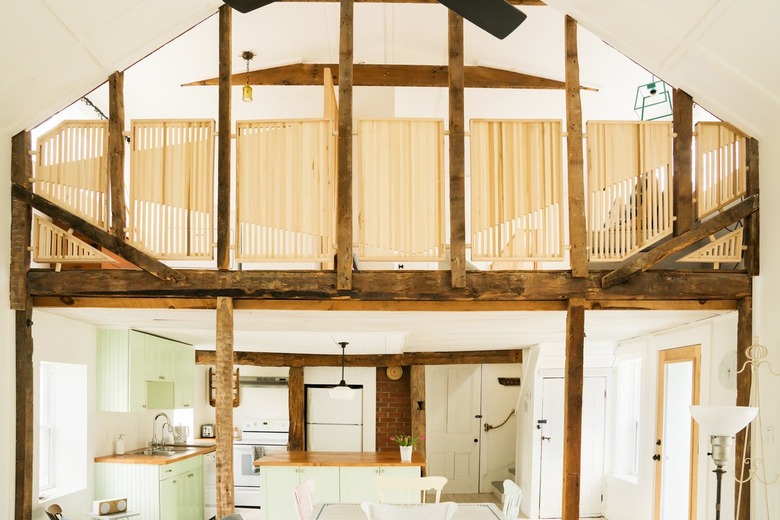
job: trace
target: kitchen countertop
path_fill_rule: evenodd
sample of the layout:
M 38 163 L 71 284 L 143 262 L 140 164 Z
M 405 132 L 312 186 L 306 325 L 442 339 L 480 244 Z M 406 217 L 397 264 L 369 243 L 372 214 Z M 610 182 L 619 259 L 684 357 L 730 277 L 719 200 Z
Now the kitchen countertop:
M 216 444 L 205 442 L 198 442 L 197 444 L 175 445 L 180 447 L 185 446 L 193 449 L 184 452 L 171 455 L 153 455 L 133 454 L 127 453 L 120 455 L 114 454 L 94 458 L 95 462 L 119 463 L 130 464 L 140 464 L 163 465 L 172 463 L 187 459 L 196 456 L 216 451 Z
M 418 466 L 424 469 L 426 464 L 423 454 L 417 451 L 412 452 L 412 462 L 401 462 L 399 451 L 370 452 L 322 452 L 300 451 L 284 451 L 274 452 L 254 461 L 254 466 Z

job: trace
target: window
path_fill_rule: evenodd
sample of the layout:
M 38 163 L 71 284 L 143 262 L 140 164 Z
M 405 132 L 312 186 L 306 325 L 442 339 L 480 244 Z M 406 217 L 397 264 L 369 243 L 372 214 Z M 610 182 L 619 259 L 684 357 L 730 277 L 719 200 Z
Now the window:
M 640 358 L 619 360 L 616 369 L 617 374 L 616 411 L 616 430 L 615 434 L 616 444 L 614 473 L 624 477 L 634 478 L 638 477 L 639 461 L 640 421 L 641 403 L 641 371 L 642 367 Z
M 87 488 L 87 365 L 61 363 L 41 362 L 39 387 L 40 401 L 38 424 L 38 488 L 40 500 L 47 500 Z

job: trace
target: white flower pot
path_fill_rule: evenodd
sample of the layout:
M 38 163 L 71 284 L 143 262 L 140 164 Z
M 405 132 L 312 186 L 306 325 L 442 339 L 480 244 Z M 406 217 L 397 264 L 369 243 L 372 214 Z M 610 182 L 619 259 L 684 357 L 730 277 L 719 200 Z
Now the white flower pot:
M 413 446 L 399 446 L 401 459 L 402 462 L 411 462 Z

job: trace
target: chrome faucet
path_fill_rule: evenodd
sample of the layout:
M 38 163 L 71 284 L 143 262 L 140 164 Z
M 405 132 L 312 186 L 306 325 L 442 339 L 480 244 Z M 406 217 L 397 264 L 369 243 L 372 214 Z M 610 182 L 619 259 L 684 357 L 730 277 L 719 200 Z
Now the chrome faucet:
M 173 429 L 170 423 L 170 419 L 165 412 L 161 412 L 156 415 L 153 421 L 153 431 L 152 438 L 150 444 L 151 449 L 160 448 L 164 447 L 164 431 L 166 427 L 171 435 L 173 434 Z M 162 426 L 161 431 L 161 435 L 159 441 L 159 443 L 156 434 L 156 423 L 158 418 L 164 417 L 165 421 Z

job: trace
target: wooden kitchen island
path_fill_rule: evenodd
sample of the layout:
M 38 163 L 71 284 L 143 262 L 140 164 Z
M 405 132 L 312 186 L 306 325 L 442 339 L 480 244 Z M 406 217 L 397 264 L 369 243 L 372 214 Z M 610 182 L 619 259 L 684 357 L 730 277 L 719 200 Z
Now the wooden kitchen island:
M 413 477 L 425 475 L 426 462 L 423 453 L 413 451 L 412 462 L 401 462 L 399 451 L 373 452 L 324 452 L 288 451 L 270 453 L 254 462 L 263 476 L 263 491 L 265 498 L 266 518 L 277 520 L 292 520 L 296 518 L 292 490 L 303 481 L 310 478 L 315 480 L 315 498 L 317 502 L 332 502 L 359 503 L 365 501 L 378 502 L 378 494 L 372 479 L 378 475 Z

